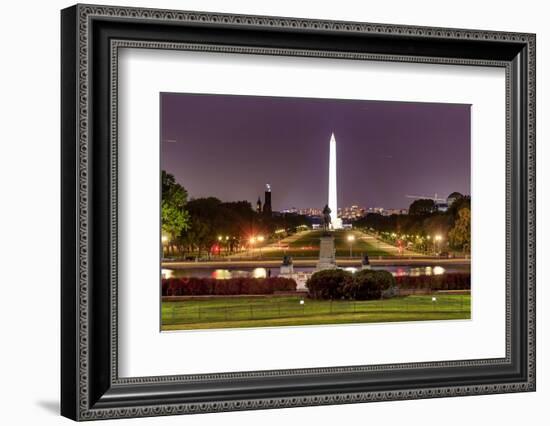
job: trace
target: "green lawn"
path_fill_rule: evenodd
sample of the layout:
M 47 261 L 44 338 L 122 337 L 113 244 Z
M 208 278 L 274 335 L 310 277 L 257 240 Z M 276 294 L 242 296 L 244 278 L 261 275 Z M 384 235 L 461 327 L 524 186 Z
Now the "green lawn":
M 358 323 L 463 319 L 470 319 L 470 294 L 452 295 L 436 294 L 434 295 L 418 295 L 381 300 L 365 301 L 320 301 L 298 296 L 238 297 L 222 297 L 199 299 L 162 303 L 162 330 L 206 329 L 300 325 Z M 432 302 L 432 296 L 437 299 Z
M 361 253 L 368 253 L 369 256 L 387 256 L 391 254 L 386 251 L 381 249 L 361 239 L 364 234 L 362 232 L 354 230 L 339 230 L 334 232 L 336 255 L 338 257 L 349 257 L 350 253 L 350 244 L 347 239 L 348 235 L 352 234 L 356 237 L 352 245 L 352 256 L 359 257 Z M 311 231 L 289 244 L 288 254 L 294 257 L 318 257 L 319 252 L 320 238 L 324 231 Z

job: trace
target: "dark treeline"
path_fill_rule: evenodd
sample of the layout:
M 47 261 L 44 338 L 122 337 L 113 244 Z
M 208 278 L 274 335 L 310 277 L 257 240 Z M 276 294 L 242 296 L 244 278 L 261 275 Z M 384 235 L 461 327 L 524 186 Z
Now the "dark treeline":
M 239 201 L 225 202 L 213 197 L 191 199 L 187 201 L 187 194 L 184 188 L 174 180 L 172 175 L 163 172 L 162 215 L 163 240 L 169 256 L 183 256 L 192 253 L 198 256 L 214 251 L 220 253 L 232 253 L 246 246 L 251 238 L 261 235 L 268 241 L 274 234 L 276 230 L 284 230 L 280 235 L 295 232 L 300 225 L 310 225 L 310 220 L 305 216 L 294 214 L 265 214 L 256 212 L 249 201 Z M 182 190 L 185 194 L 185 201 L 181 203 L 182 195 Z
M 407 214 L 386 216 L 376 213 L 370 213 L 354 222 L 354 227 L 363 228 L 382 234 L 386 239 L 393 240 L 402 239 L 421 249 L 428 249 L 433 242 L 434 235 L 442 236 L 442 245 L 450 248 L 467 252 L 470 250 L 470 196 L 465 196 L 459 198 L 450 205 L 447 211 L 443 212 L 437 211 L 435 204 L 432 200 L 417 200 L 412 203 Z

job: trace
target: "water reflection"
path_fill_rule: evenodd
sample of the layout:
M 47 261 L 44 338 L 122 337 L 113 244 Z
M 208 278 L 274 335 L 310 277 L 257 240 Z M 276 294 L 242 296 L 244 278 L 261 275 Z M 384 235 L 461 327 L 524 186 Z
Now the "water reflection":
M 172 269 L 162 268 L 162 278 L 201 277 L 208 277 L 218 279 L 226 279 L 240 277 L 245 277 L 264 278 L 278 275 L 280 271 L 279 267 L 259 267 L 255 268 L 242 268 L 230 269 L 200 268 Z M 372 270 L 386 270 L 396 276 L 406 276 L 441 275 L 447 273 L 464 272 L 469 273 L 470 269 L 469 265 L 450 265 L 445 267 L 428 265 L 409 265 L 397 266 L 373 266 Z M 314 267 L 295 267 L 294 272 L 298 274 L 306 274 L 308 275 L 316 271 Z M 345 267 L 344 270 L 354 273 L 360 270 L 360 268 L 354 267 Z
M 267 276 L 267 270 L 264 268 L 255 268 L 252 272 L 252 277 L 255 278 L 266 278 Z
M 175 275 L 175 271 L 171 269 L 163 269 L 165 268 L 161 269 L 161 277 L 164 279 L 173 278 Z
M 440 266 L 435 266 L 433 269 L 433 275 L 441 275 L 445 273 L 445 268 L 444 268 Z
M 441 275 L 446 272 L 446 268 L 439 266 L 425 266 L 421 267 L 397 268 L 396 272 L 393 272 L 394 276 L 403 276 L 407 275 L 411 276 L 436 275 Z M 452 270 L 448 272 L 456 272 Z
M 261 267 L 259 268 L 255 268 L 251 270 L 238 270 L 220 269 L 216 269 L 211 272 L 210 277 L 217 279 L 224 279 L 244 277 L 262 278 L 266 278 L 268 274 L 266 268 Z M 191 274 L 187 274 L 179 275 L 177 276 L 192 276 Z M 202 276 L 199 273 L 198 276 Z

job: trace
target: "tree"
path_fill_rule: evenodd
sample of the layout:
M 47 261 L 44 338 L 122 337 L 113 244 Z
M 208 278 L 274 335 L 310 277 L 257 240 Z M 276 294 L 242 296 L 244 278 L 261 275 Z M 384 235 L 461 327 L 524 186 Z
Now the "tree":
M 458 217 L 453 228 L 449 232 L 449 241 L 452 247 L 461 249 L 465 251 L 469 251 L 471 242 L 471 212 L 469 208 L 462 208 L 458 213 Z
M 355 273 L 352 280 L 347 281 L 343 289 L 343 292 L 346 297 L 356 300 L 365 300 L 378 299 L 382 298 L 385 294 L 390 295 L 394 293 L 394 291 L 388 291 L 396 288 L 396 281 L 392 274 L 385 270 L 362 270 Z
M 434 212 L 435 208 L 435 202 L 430 199 L 418 199 L 411 204 L 409 208 L 409 215 L 425 215 Z
M 342 269 L 326 269 L 314 273 L 306 282 L 306 287 L 308 288 L 309 296 L 314 299 L 340 299 L 343 295 L 343 290 L 349 282 L 353 280 L 353 277 L 351 273 Z
M 161 182 L 162 186 L 161 216 L 162 224 L 162 232 L 168 236 L 171 241 L 180 235 L 180 233 L 189 228 L 189 215 L 185 208 L 187 201 L 187 192 L 184 187 L 177 183 L 173 175 L 166 173 L 163 169 Z
M 447 213 L 452 215 L 456 221 L 457 217 L 458 219 L 458 215 L 459 211 L 463 208 L 467 208 L 470 209 L 471 201 L 470 197 L 468 196 L 462 196 L 461 198 L 457 198 L 449 207 L 447 211 Z

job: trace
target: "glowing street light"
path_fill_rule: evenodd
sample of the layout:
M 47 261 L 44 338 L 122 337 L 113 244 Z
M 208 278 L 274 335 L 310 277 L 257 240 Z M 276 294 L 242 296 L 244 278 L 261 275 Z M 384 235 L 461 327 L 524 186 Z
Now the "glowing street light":
M 352 247 L 353 243 L 355 240 L 355 235 L 351 234 L 347 236 L 347 241 L 349 242 L 350 246 L 350 258 L 352 258 Z
M 162 251 L 163 257 L 164 259 L 164 254 L 168 247 L 169 239 L 168 235 L 164 234 L 163 233 L 161 237 L 162 247 Z
M 439 252 L 440 246 L 440 242 L 441 242 L 443 238 L 442 237 L 440 234 L 438 234 L 434 236 L 434 244 L 436 252 Z
M 250 253 L 253 254 L 253 247 L 256 242 L 256 237 L 252 236 L 249 239 L 249 243 Z
M 256 238 L 259 243 L 262 243 L 265 239 L 263 235 L 258 235 L 260 236 L 256 236 L 258 237 Z M 259 249 L 260 259 L 262 256 L 262 248 L 260 244 Z

